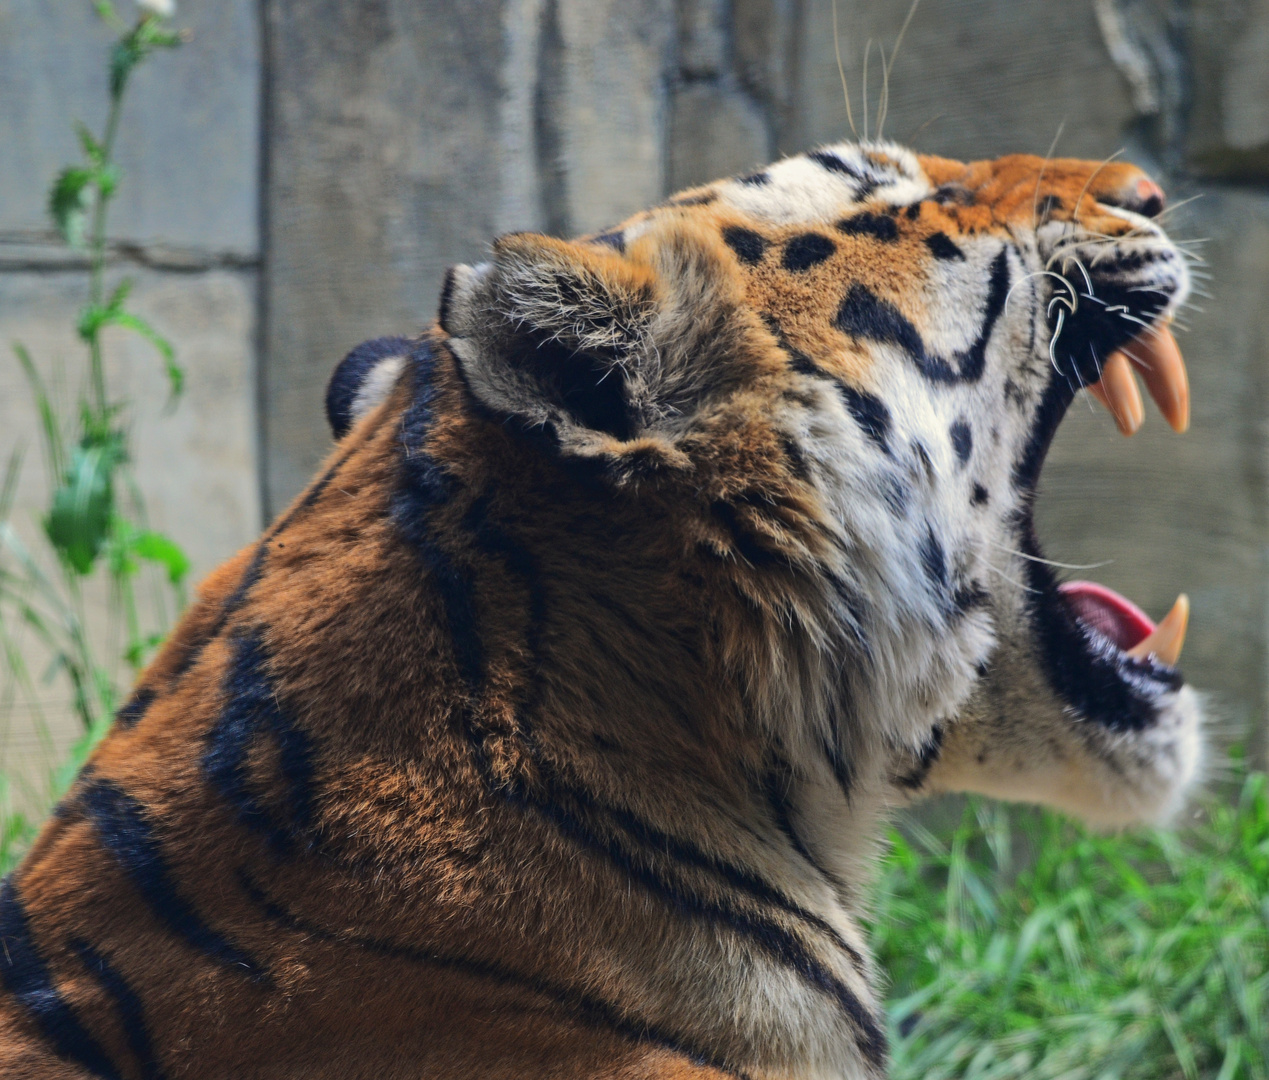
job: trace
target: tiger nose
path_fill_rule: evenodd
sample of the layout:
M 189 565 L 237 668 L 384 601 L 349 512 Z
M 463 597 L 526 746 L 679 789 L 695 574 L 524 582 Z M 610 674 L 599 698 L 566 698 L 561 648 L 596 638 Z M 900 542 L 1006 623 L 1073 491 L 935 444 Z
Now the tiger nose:
M 1147 177 L 1140 176 L 1128 183 L 1117 199 L 1103 200 L 1150 218 L 1158 216 L 1165 207 L 1165 194 L 1159 185 Z

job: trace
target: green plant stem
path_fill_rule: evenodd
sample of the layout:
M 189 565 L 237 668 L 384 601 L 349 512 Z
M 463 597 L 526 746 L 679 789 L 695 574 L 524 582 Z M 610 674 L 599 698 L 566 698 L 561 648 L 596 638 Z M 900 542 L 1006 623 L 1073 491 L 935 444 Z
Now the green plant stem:
M 107 208 L 110 196 L 100 184 L 96 184 L 90 250 L 90 303 L 96 308 L 104 302 L 104 282 Z M 94 403 L 98 417 L 104 418 L 109 409 L 99 328 L 94 328 L 90 336 L 90 375 Z M 112 94 L 102 145 L 102 168 L 109 168 L 113 162 L 112 154 L 122 107 L 122 87 L 119 93 Z

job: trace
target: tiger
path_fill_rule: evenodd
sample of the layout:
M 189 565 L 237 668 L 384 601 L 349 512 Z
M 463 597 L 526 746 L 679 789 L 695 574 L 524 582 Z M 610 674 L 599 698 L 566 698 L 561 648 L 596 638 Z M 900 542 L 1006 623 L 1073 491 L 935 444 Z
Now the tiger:
M 1105 828 L 1168 820 L 1202 783 L 1203 705 L 1177 669 L 1186 605 L 1157 623 L 1104 585 L 1059 579 L 1032 525 L 1040 471 L 1063 414 L 1090 387 L 1131 431 L 1142 409 L 1134 368 L 1174 428 L 1188 423 L 1188 377 L 1168 324 L 1190 291 L 1186 258 L 1159 226 L 1163 190 L 1134 165 L 1016 155 L 964 164 L 881 141 L 849 141 L 686 191 L 612 228 L 570 240 L 517 232 L 495 239 L 485 261 L 448 270 L 434 323 L 415 337 L 368 341 L 336 367 L 325 402 L 336 444 L 315 480 L 254 544 L 212 573 L 0 894 L 0 1075 L 28 1080 L 195 1078 L 879 1079 L 888 1071 L 883 979 L 865 937 L 873 875 L 890 813 L 928 795 L 960 791 L 1051 805 Z

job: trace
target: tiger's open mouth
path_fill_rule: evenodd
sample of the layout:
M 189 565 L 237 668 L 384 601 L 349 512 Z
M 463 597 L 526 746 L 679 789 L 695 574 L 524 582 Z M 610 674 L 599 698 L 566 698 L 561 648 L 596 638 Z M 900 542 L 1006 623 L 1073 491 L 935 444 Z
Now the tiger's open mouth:
M 1169 327 L 1168 314 L 1186 291 L 1185 271 L 1174 248 L 1159 237 L 1150 246 L 1147 260 L 1138 251 L 1108 265 L 1089 282 L 1084 317 L 1068 318 L 1062 346 L 1053 351 L 1053 373 L 1041 403 L 1030 445 L 1018 468 L 1018 479 L 1032 491 L 1055 431 L 1078 390 L 1086 387 L 1111 412 L 1121 432 L 1132 435 L 1141 424 L 1145 413 L 1133 372 L 1137 372 L 1168 423 L 1179 433 L 1189 426 L 1189 389 L 1184 363 Z M 1116 730 L 1139 729 L 1155 721 L 1160 696 L 1183 685 L 1177 666 L 1184 640 L 1190 604 L 1182 593 L 1169 613 L 1157 624 L 1136 605 L 1109 587 L 1090 581 L 1059 581 L 1039 549 L 1029 503 L 1019 527 L 1032 620 L 1050 683 L 1068 705 Z M 1139 273 L 1144 262 L 1152 264 L 1147 275 Z

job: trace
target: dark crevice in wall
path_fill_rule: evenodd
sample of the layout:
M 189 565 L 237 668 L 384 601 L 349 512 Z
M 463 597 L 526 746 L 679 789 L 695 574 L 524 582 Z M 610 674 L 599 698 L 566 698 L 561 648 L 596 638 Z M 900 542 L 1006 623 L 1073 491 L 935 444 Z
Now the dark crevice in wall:
M 267 380 L 268 356 L 270 257 L 271 246 L 269 208 L 271 173 L 270 148 L 273 134 L 272 111 L 272 80 L 273 54 L 270 12 L 271 0 L 260 0 L 257 7 L 260 39 L 259 138 L 257 203 L 258 263 L 260 269 L 256 289 L 255 360 L 254 377 L 257 451 L 255 456 L 261 520 L 266 523 L 274 516 L 275 508 L 270 486 L 267 465 L 270 447 L 268 422 L 269 407 Z
M 570 236 L 572 232 L 569 212 L 568 181 L 564 152 L 564 139 L 559 120 L 566 115 L 564 75 L 565 48 L 560 28 L 557 0 L 545 0 L 540 12 L 536 80 L 533 108 L 533 135 L 535 159 L 539 187 L 542 220 L 548 233 L 558 236 Z
M 667 107 L 665 166 L 667 192 L 715 179 L 730 165 L 733 171 L 760 166 L 773 158 L 789 92 L 787 45 L 792 42 L 793 0 L 676 0 L 673 51 L 664 90 Z M 700 131 L 701 95 L 708 101 L 710 93 L 723 109 L 737 109 L 759 120 L 762 144 L 751 148 L 750 160 L 741 160 L 726 147 L 735 134 L 723 125 L 714 130 Z M 772 61 L 771 50 L 779 54 L 778 62 Z
M 108 267 L 128 267 L 176 273 L 199 273 L 216 269 L 245 270 L 256 269 L 260 266 L 259 256 L 238 251 L 222 251 L 126 241 L 113 241 L 106 245 L 106 263 Z M 86 250 L 66 248 L 57 234 L 42 232 L 0 234 L 0 272 L 87 272 L 92 264 Z

